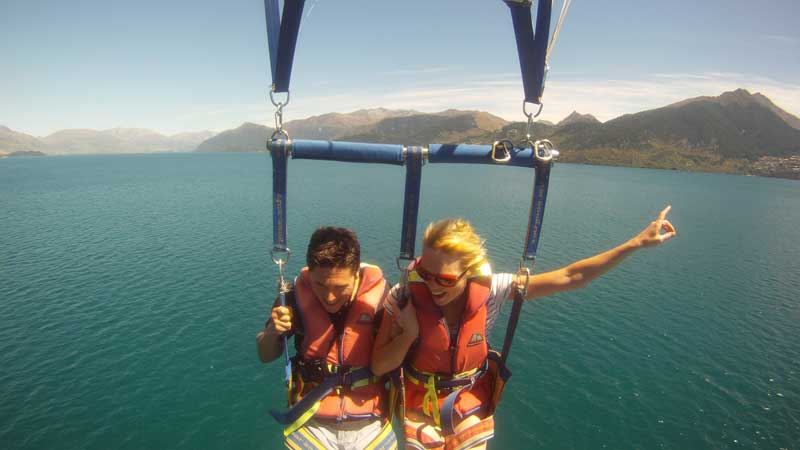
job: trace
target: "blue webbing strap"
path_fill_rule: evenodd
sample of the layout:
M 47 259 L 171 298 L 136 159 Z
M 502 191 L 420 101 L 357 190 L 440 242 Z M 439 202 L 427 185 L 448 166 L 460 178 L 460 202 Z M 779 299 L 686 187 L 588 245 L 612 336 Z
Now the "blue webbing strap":
M 280 10 L 278 0 L 264 0 L 265 8 L 272 80 L 272 91 L 277 93 L 288 92 L 295 49 L 305 0 L 285 0 L 283 9 L 282 18 L 279 18 Z
M 282 424 L 289 424 L 293 423 L 309 409 L 315 404 L 320 401 L 325 397 L 335 388 L 341 386 L 349 389 L 355 383 L 374 376 L 369 367 L 363 367 L 342 375 L 332 375 L 326 378 L 305 395 L 285 412 L 274 410 L 269 411 L 275 420 Z
M 264 0 L 268 42 L 268 49 L 270 60 L 269 59 L 270 64 L 271 74 L 274 80 L 275 73 L 275 69 L 277 65 L 278 46 L 280 27 L 280 12 L 278 0 Z
M 287 241 L 286 209 L 287 185 L 287 165 L 290 141 L 281 139 L 274 139 L 268 142 L 268 147 L 271 154 L 273 166 L 273 251 L 284 251 L 288 250 Z
M 464 391 L 471 389 L 473 385 L 468 385 L 450 393 L 445 399 L 440 410 L 440 425 L 444 435 L 451 435 L 455 434 L 454 425 L 455 404 L 460 394 Z
M 533 276 L 536 256 L 548 189 L 551 163 L 537 160 L 535 168 L 535 177 L 527 233 L 522 261 L 531 261 L 529 276 Z M 526 287 L 519 286 L 514 291 L 514 299 L 501 354 L 501 362 L 505 365 L 524 301 L 524 291 Z
M 526 236 L 525 247 L 523 259 L 529 261 L 535 260 L 541 229 L 548 189 L 551 164 L 550 162 L 542 163 L 538 161 L 535 168 L 535 179 L 528 226 L 528 232 Z
M 409 260 L 414 259 L 417 222 L 419 205 L 422 166 L 423 162 L 423 151 L 422 147 L 413 146 L 408 147 L 405 160 L 406 170 L 406 176 L 404 202 L 401 236 L 400 254 L 399 258 Z
M 540 104 L 544 88 L 546 57 L 549 36 L 550 22 L 552 7 L 552 0 L 539 0 L 535 33 L 532 24 L 531 10 L 532 2 L 528 2 L 516 0 L 504 0 L 510 9 L 517 46 L 525 96 L 525 102 Z

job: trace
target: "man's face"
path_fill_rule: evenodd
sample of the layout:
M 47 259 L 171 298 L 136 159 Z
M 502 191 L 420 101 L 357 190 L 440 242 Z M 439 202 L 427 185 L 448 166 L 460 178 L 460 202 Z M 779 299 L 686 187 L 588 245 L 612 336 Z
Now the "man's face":
M 309 270 L 309 276 L 313 292 L 324 308 L 329 313 L 336 313 L 352 298 L 357 280 L 357 273 L 350 268 L 340 268 L 316 267 Z

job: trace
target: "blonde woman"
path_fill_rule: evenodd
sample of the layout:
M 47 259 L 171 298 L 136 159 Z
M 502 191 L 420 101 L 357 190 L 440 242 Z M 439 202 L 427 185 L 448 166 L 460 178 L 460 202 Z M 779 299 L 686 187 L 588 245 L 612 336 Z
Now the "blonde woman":
M 386 303 L 386 311 L 392 319 L 383 321 L 376 337 L 371 367 L 375 375 L 387 374 L 405 362 L 404 428 L 407 449 L 484 449 L 494 430 L 493 415 L 506 375 L 496 362 L 497 354 L 488 350 L 487 337 L 505 300 L 511 299 L 518 283 L 526 283 L 525 298 L 531 299 L 582 287 L 612 268 L 636 250 L 660 245 L 675 236 L 675 228 L 666 218 L 669 206 L 640 233 L 623 244 L 605 252 L 576 262 L 562 268 L 523 279 L 505 273 L 491 274 L 482 240 L 464 219 L 445 219 L 429 224 L 424 235 L 422 255 L 412 265 L 409 278 L 410 300 L 402 310 L 398 305 L 399 286 L 393 288 Z

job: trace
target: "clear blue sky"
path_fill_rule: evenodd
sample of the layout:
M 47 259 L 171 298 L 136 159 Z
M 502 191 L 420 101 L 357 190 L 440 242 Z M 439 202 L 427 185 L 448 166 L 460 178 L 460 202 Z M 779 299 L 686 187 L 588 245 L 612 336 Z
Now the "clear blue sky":
M 169 133 L 207 129 L 221 131 L 248 121 L 270 124 L 273 116 L 265 94 L 270 84 L 262 0 L 124 0 L 1 0 L 0 5 L 0 124 L 40 137 L 63 128 L 143 127 Z M 761 92 L 792 113 L 800 116 L 800 3 L 796 0 L 753 1 L 735 0 L 613 1 L 575 0 L 552 56 L 542 118 L 557 121 L 573 110 L 593 114 L 602 120 L 663 105 L 692 96 L 717 94 L 738 87 Z M 369 107 L 405 108 L 431 112 L 451 108 L 485 110 L 511 120 L 520 120 L 522 91 L 508 9 L 500 0 L 307 0 L 292 80 L 292 99 L 286 110 L 286 121 L 333 111 L 346 112 Z

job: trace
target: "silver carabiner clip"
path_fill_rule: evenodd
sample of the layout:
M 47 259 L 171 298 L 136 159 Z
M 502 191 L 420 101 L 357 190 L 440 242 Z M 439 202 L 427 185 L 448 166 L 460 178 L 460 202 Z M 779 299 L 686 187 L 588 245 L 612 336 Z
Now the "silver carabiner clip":
M 287 89 L 286 93 L 286 97 L 285 101 L 281 102 L 276 100 L 274 96 L 275 92 L 274 89 L 274 85 L 273 88 L 269 93 L 269 97 L 271 102 L 275 107 L 280 109 L 280 108 L 284 107 L 289 103 L 290 95 L 289 91 Z
M 551 141 L 545 139 L 535 141 L 532 145 L 533 152 L 536 159 L 544 163 L 550 163 L 553 159 L 559 155 L 559 153 L 555 148 Z
M 280 267 L 288 263 L 290 259 L 292 251 L 288 248 L 279 248 L 277 247 L 270 250 L 270 255 L 273 262 Z M 286 255 L 286 259 L 283 259 L 279 256 L 275 256 L 281 253 Z
M 538 104 L 538 109 L 536 113 L 534 114 L 528 112 L 527 109 L 527 102 L 523 100 L 523 113 L 526 117 L 530 119 L 534 119 L 538 117 L 542 111 L 543 107 L 543 103 Z
M 270 141 L 276 141 L 278 137 L 283 136 L 285 141 L 290 141 L 290 137 L 287 131 L 281 128 L 282 129 L 276 129 L 272 134 L 270 138 Z
M 513 148 L 513 144 L 511 140 L 507 139 L 502 139 L 494 142 L 492 146 L 491 155 L 492 160 L 498 163 L 505 163 L 511 160 L 511 151 Z M 501 156 L 498 156 L 498 151 L 500 152 Z
M 525 266 L 525 261 L 521 260 L 519 264 L 519 268 L 516 275 L 517 289 L 520 293 L 523 298 L 527 295 L 527 288 L 531 275 L 531 269 Z M 524 278 L 524 283 L 520 284 L 520 283 Z

